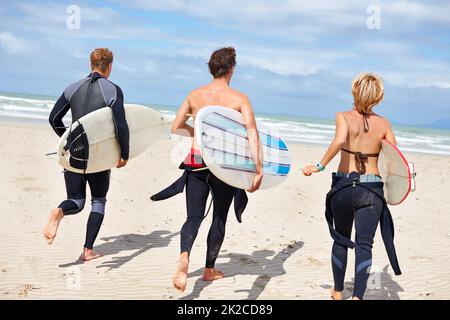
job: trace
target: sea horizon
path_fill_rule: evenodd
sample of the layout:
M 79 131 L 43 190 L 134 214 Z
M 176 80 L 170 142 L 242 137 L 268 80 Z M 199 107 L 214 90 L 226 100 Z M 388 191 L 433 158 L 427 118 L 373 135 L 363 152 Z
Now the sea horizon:
M 287 142 L 294 143 L 320 145 L 325 145 L 330 143 L 334 136 L 335 128 L 333 119 L 322 119 L 306 117 L 295 115 L 268 113 L 259 112 L 255 109 L 255 113 L 257 121 L 265 126 L 277 131 Z M 400 124 L 393 122 L 393 128 L 397 138 L 399 147 L 404 151 L 409 152 L 442 155 L 450 155 L 450 129 L 444 129 L 414 125 L 408 125 Z M 40 122 L 48 119 L 50 111 L 58 97 L 50 95 L 35 94 L 19 92 L 8 92 L 0 91 L 0 119 L 14 119 L 17 121 L 36 121 Z M 174 106 L 154 103 L 131 101 L 125 101 L 128 103 L 138 104 L 156 109 L 169 119 L 173 119 L 179 106 Z

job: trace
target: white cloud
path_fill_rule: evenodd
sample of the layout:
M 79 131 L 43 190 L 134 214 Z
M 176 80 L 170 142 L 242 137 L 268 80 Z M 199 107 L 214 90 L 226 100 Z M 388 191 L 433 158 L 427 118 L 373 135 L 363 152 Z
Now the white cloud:
M 318 69 L 304 64 L 299 57 L 295 58 L 285 56 L 276 58 L 273 54 L 279 55 L 279 53 L 272 51 L 272 54 L 270 58 L 267 56 L 267 52 L 265 53 L 260 49 L 257 55 L 254 55 L 249 52 L 245 53 L 242 47 L 239 47 L 237 54 L 237 62 L 238 66 L 246 66 L 268 71 L 280 75 L 305 75 L 315 73 Z M 177 55 L 189 58 L 200 59 L 206 63 L 213 50 L 204 48 L 198 49 L 188 48 L 180 51 Z M 253 48 L 253 51 L 257 48 Z
M 28 50 L 27 46 L 24 40 L 18 38 L 11 33 L 9 32 L 0 32 L 0 47 L 5 50 L 8 54 L 12 55 L 19 54 L 23 53 Z
M 69 30 L 66 23 L 70 15 L 66 11 L 68 6 L 64 5 L 48 3 L 43 4 L 29 3 L 14 3 L 13 6 L 19 13 L 18 17 L 6 15 L 2 16 L 2 23 L 12 30 L 24 30 L 30 32 L 37 32 L 49 37 L 80 39 L 126 40 L 135 39 L 147 40 L 152 39 L 158 39 L 165 36 L 158 28 L 147 25 L 143 26 L 124 20 L 120 13 L 111 8 L 105 7 L 97 7 L 81 3 L 79 3 L 81 24 L 79 29 Z
M 31 3 L 19 2 L 13 4 L 14 8 L 26 16 L 44 23 L 54 22 L 61 23 L 64 27 L 68 16 L 69 17 L 71 15 L 66 12 L 69 5 L 65 5 L 46 2 L 47 3 Z M 76 4 L 80 9 L 81 20 L 91 22 L 102 22 L 106 23 L 111 22 L 120 17 L 120 14 L 111 8 L 105 7 L 94 7 L 82 3 Z
M 312 50 L 290 49 L 252 45 L 242 44 L 235 44 L 237 51 L 237 65 L 261 69 L 282 76 L 303 76 L 315 74 L 321 70 L 332 67 L 336 60 L 343 58 L 350 58 L 355 55 L 349 51 L 329 50 L 330 51 Z M 180 50 L 177 55 L 189 58 L 200 59 L 206 63 L 213 50 L 219 48 L 217 47 L 199 48 L 188 48 Z
M 361 23 L 365 26 L 367 15 L 366 9 L 371 5 L 378 5 L 381 9 L 382 15 L 388 15 L 397 21 L 405 22 L 405 20 L 396 20 L 407 18 L 417 20 L 450 24 L 450 4 L 437 1 L 422 2 L 418 1 L 396 1 L 388 0 L 366 1 L 352 0 L 346 1 L 324 0 L 289 0 L 285 1 L 273 0 L 262 1 L 258 0 L 230 0 L 226 1 L 218 0 L 200 0 L 194 1 L 172 0 L 154 0 L 150 1 L 144 0 L 112 0 L 120 3 L 141 9 L 159 11 L 172 11 L 212 21 L 236 21 L 244 24 L 250 22 L 276 22 L 286 24 L 301 24 L 306 20 L 315 21 L 319 26 L 324 21 L 328 26 L 341 27 L 350 27 Z
M 380 6 L 382 10 L 386 10 L 386 13 L 398 18 L 399 18 L 398 22 L 403 23 L 408 20 L 400 20 L 400 18 L 408 19 L 410 21 L 424 23 L 437 23 L 450 25 L 450 5 L 449 3 L 428 1 L 419 2 L 417 1 L 383 1 Z

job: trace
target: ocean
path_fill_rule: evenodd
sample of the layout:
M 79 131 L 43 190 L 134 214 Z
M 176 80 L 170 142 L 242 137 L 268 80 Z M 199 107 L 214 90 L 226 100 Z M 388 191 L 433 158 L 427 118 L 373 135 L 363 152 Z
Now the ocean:
M 257 117 L 257 121 L 272 129 L 277 131 L 287 142 L 294 143 L 326 145 L 330 143 L 334 136 L 335 129 L 333 121 L 312 119 L 293 116 L 269 115 L 256 113 Z M 51 109 L 56 101 L 55 97 L 43 96 L 39 96 L 27 94 L 4 93 L 0 92 L 0 120 L 46 122 Z M 401 126 L 394 126 L 394 131 L 396 135 L 399 147 L 403 151 L 408 152 L 432 154 L 445 155 L 450 155 L 450 130 L 440 130 L 428 128 Z M 159 111 L 170 119 L 175 117 L 176 108 L 159 105 L 152 105 L 144 104 Z M 70 120 L 70 116 L 67 116 L 67 120 Z

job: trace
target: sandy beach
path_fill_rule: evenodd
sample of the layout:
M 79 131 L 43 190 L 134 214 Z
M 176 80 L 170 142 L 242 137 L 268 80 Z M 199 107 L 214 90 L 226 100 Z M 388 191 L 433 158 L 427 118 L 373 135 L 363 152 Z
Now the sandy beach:
M 4 123 L 0 125 L 0 152 L 2 159 L 0 187 L 2 250 L 0 258 L 0 299 L 328 299 L 332 281 L 330 258 L 331 241 L 324 216 L 324 200 L 330 184 L 330 176 L 336 161 L 323 173 L 307 178 L 299 173 L 303 165 L 316 162 L 322 155 L 324 147 L 290 144 L 294 166 L 287 181 L 278 187 L 249 195 L 249 204 L 243 216 L 243 224 L 238 224 L 232 211 L 229 215 L 226 238 L 216 265 L 227 277 L 213 283 L 200 280 L 206 249 L 206 237 L 211 220 L 211 214 L 204 221 L 192 251 L 190 274 L 186 291 L 179 294 L 172 286 L 171 281 L 179 253 L 179 231 L 185 218 L 185 201 L 183 193 L 165 201 L 153 203 L 149 196 L 165 187 L 181 175 L 178 165 L 188 151 L 188 141 L 171 139 L 167 136 L 157 141 L 152 148 L 119 170 L 113 169 L 106 216 L 95 247 L 104 257 L 84 264 L 78 260 L 83 245 L 89 205 L 79 215 L 63 218 L 56 241 L 49 247 L 41 234 L 50 210 L 65 198 L 63 175 L 54 155 L 46 158 L 45 153 L 54 151 L 57 137 L 48 126 Z M 395 241 L 403 275 L 395 276 L 391 268 L 378 230 L 374 245 L 374 284 L 366 292 L 365 299 L 450 299 L 450 274 L 447 267 L 450 263 L 450 199 L 447 194 L 450 184 L 447 174 L 450 170 L 450 157 L 407 153 L 409 160 L 415 163 L 417 174 L 417 190 L 400 206 L 391 207 L 396 229 Z M 345 294 L 348 298 L 351 294 L 355 252 L 350 251 Z

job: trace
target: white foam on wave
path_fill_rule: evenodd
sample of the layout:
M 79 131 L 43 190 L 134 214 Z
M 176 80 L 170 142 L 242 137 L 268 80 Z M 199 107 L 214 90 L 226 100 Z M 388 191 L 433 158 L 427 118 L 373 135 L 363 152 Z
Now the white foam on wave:
M 0 101 L 4 100 L 5 101 L 17 101 L 17 102 L 33 104 L 35 103 L 46 104 L 54 104 L 55 102 L 55 100 L 40 99 L 26 98 L 19 97 L 15 97 L 0 95 Z
M 19 118 L 35 120 L 48 120 L 48 116 L 46 115 L 33 114 L 16 112 L 0 112 L 0 116 L 4 117 Z
M 257 118 L 257 121 L 266 127 L 289 142 L 295 143 L 314 144 L 326 145 L 330 143 L 334 137 L 335 129 L 334 125 L 331 121 L 329 124 L 322 122 L 315 123 L 311 120 L 299 119 L 288 119 L 272 118 L 269 116 L 265 115 Z M 450 155 L 450 132 L 448 136 L 441 132 L 428 132 L 427 129 L 422 130 L 415 128 L 395 128 L 395 133 L 399 146 L 403 151 L 441 155 Z M 47 120 L 51 109 L 56 101 L 45 98 L 39 99 L 40 98 L 19 97 L 0 95 L 0 117 L 37 120 Z M 153 105 L 148 106 L 157 110 L 170 121 L 175 120 L 176 113 L 161 106 Z M 63 119 L 70 122 L 70 113 Z
M 11 105 L 0 105 L 0 110 L 13 111 L 22 112 L 41 113 L 45 113 L 49 114 L 50 112 L 50 110 L 46 108 L 31 107 Z
M 404 152 L 422 153 L 425 154 L 444 155 L 450 155 L 450 150 L 448 151 L 437 150 L 431 149 L 414 148 L 406 147 L 401 147 L 400 145 L 401 150 Z

